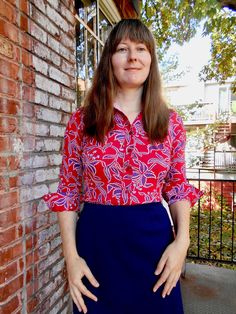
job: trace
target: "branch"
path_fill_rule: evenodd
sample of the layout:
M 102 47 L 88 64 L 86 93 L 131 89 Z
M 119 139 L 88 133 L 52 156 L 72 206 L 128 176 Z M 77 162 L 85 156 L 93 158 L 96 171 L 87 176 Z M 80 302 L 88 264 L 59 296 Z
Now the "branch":
M 218 0 L 220 3 L 223 9 L 224 8 L 226 7 L 234 11 L 236 11 L 236 0 Z

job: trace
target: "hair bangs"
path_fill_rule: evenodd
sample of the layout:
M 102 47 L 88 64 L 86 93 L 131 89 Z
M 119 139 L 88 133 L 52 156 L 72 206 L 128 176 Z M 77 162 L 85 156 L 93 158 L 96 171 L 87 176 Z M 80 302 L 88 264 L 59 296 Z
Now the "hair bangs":
M 112 42 L 110 44 L 111 50 L 111 54 L 114 54 L 119 43 L 124 39 L 128 39 L 134 42 L 142 43 L 145 44 L 149 51 L 152 52 L 154 48 L 154 40 L 150 32 L 146 26 L 140 21 L 135 19 L 126 19 L 121 21 L 117 27 L 113 29 L 114 32 L 110 38 L 112 38 Z

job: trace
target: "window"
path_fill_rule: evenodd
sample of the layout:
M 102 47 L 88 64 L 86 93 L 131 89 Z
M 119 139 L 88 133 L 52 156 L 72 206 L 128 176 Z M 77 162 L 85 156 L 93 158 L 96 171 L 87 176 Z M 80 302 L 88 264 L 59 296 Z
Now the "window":
M 221 113 L 228 112 L 229 110 L 228 93 L 227 88 L 225 87 L 220 87 L 219 90 L 219 103 L 218 112 Z
M 86 92 L 89 88 L 99 59 L 106 39 L 113 24 L 119 21 L 120 17 L 113 1 L 107 1 L 79 0 L 81 1 L 75 1 L 76 17 L 77 21 L 76 28 L 76 52 L 77 74 L 77 101 L 79 106 L 82 103 Z
M 236 114 L 236 93 L 233 93 L 233 90 L 231 93 L 231 109 L 234 114 Z

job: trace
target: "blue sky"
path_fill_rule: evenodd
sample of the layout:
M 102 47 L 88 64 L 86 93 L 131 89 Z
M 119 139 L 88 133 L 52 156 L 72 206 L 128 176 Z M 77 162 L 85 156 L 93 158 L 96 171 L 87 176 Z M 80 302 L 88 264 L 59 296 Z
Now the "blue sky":
M 197 32 L 194 38 L 193 38 L 187 43 L 182 46 L 176 45 L 178 44 L 173 44 L 169 50 L 169 55 L 177 55 L 179 59 L 179 65 L 177 71 L 178 73 L 184 70 L 189 69 L 191 78 L 198 79 L 198 74 L 204 65 L 206 65 L 210 57 L 210 40 L 209 36 L 205 37 L 202 36 L 202 27 L 200 27 Z

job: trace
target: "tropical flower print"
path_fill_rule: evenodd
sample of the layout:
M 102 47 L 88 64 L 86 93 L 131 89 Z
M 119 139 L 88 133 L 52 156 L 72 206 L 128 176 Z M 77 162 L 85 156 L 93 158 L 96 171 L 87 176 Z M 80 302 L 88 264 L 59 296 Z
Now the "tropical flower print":
M 168 135 L 163 143 L 150 143 L 142 123 L 142 113 L 140 113 L 132 124 L 122 112 L 114 107 L 114 127 L 107 135 L 103 144 L 98 142 L 94 139 L 83 134 L 83 110 L 79 109 L 72 116 L 67 126 L 64 141 L 63 159 L 60 174 L 60 180 L 57 192 L 45 195 L 44 199 L 53 211 L 80 211 L 80 205 L 83 201 L 94 203 L 113 205 L 131 205 L 162 201 L 163 197 L 170 204 L 184 199 L 189 200 L 192 206 L 198 200 L 202 193 L 187 181 L 185 173 L 185 162 L 184 153 L 186 138 L 185 132 L 181 118 L 174 111 L 170 113 L 169 128 Z

